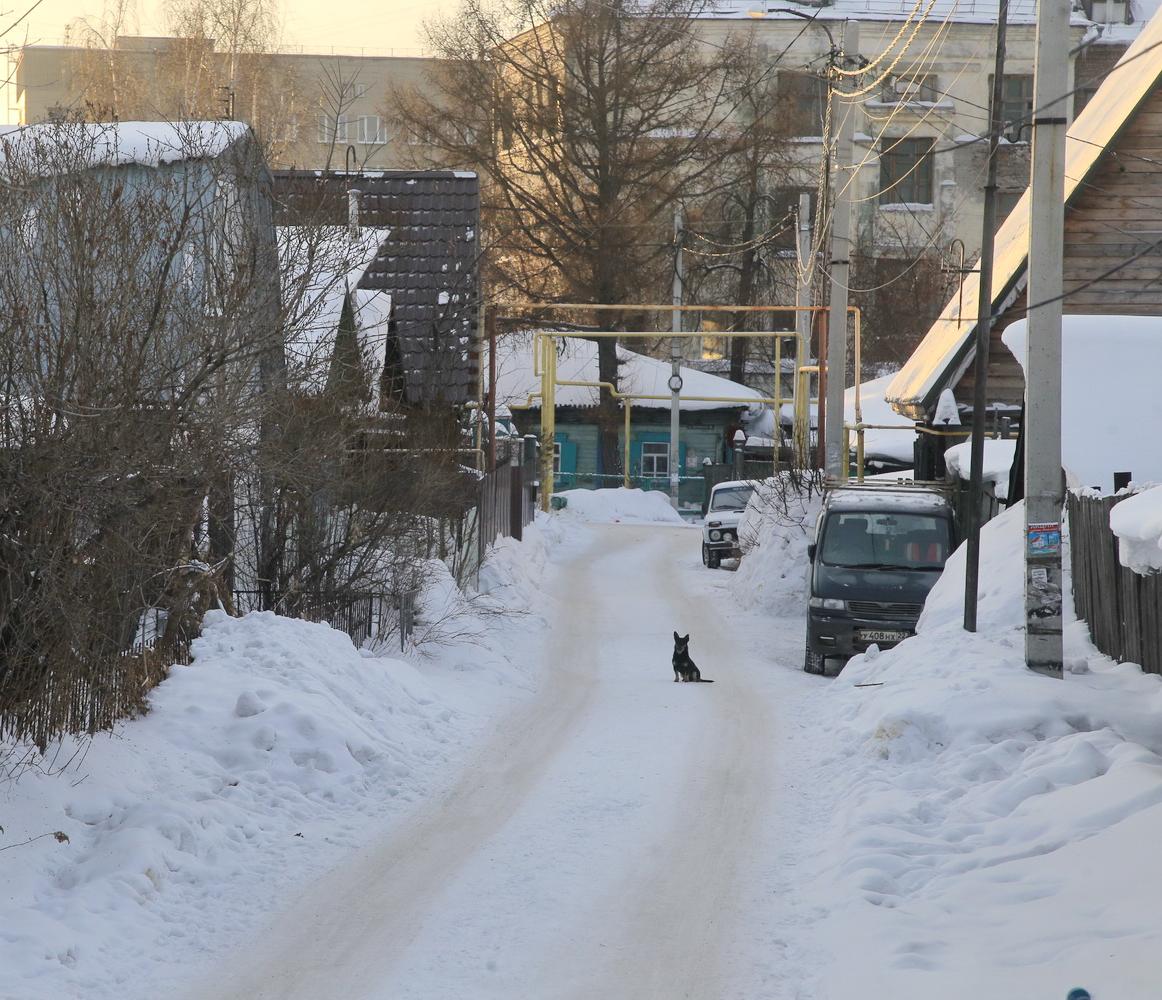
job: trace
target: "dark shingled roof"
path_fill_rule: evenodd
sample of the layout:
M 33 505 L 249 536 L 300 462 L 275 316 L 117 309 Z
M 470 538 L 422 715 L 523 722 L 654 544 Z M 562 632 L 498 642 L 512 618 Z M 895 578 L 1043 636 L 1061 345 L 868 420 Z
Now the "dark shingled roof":
M 408 403 L 462 403 L 476 397 L 479 374 L 479 181 L 476 175 L 449 171 L 376 171 L 364 173 L 284 171 L 275 173 L 275 191 L 284 223 L 322 222 L 339 225 L 348 222 L 348 190 L 359 191 L 360 224 L 391 230 L 358 287 L 385 290 L 392 296 L 395 343 L 388 343 L 387 376 L 402 376 Z

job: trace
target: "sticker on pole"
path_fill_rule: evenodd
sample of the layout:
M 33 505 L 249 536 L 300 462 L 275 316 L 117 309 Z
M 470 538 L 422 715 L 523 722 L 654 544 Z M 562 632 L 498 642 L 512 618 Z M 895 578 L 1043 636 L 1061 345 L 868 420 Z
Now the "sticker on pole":
M 1031 557 L 1044 557 L 1061 555 L 1061 527 L 1059 522 L 1030 523 L 1027 528 L 1027 554 Z

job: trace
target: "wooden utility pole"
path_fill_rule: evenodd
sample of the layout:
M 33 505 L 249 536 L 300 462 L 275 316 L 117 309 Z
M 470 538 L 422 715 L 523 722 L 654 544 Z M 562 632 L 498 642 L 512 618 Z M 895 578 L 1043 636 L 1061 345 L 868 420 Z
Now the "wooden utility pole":
M 1068 82 L 1068 26 L 1071 6 L 1067 0 L 1039 0 L 1034 89 L 1033 131 L 1026 366 L 1025 463 L 1026 664 L 1030 669 L 1061 678 L 1063 665 L 1062 614 L 1061 512 L 1064 498 L 1061 458 L 1061 350 L 1063 267 L 1064 171 Z
M 970 491 L 965 583 L 964 630 L 976 632 L 979 569 L 979 548 L 982 512 L 983 459 L 987 397 L 987 381 L 992 320 L 992 278 L 996 221 L 997 154 L 1001 124 L 1001 110 L 1007 27 L 1008 0 L 999 0 L 993 85 L 990 102 L 987 176 L 984 191 L 984 213 L 981 256 L 979 266 L 978 303 L 974 368 L 974 394 L 970 473 Z

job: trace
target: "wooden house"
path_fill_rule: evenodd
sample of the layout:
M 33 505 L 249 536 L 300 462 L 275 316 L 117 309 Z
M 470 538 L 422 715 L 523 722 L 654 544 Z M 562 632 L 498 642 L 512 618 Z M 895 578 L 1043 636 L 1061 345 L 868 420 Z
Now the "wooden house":
M 700 504 L 704 489 L 703 466 L 732 461 L 734 432 L 759 424 L 767 412 L 762 392 L 683 365 L 681 375 L 679 461 L 683 500 Z M 669 478 L 671 363 L 619 348 L 619 391 L 630 398 L 628 472 L 631 483 L 640 488 L 668 489 Z M 626 469 L 603 466 L 597 420 L 598 388 L 586 385 L 558 385 L 554 446 L 555 489 L 615 487 L 624 484 Z M 498 345 L 497 380 L 497 406 L 508 409 L 516 433 L 539 435 L 541 377 L 534 372 L 531 334 L 517 333 L 502 338 Z M 596 382 L 598 375 L 596 342 L 567 337 L 558 351 L 557 374 L 559 382 Z M 626 455 L 625 424 L 620 424 L 618 438 L 618 455 Z
M 1065 315 L 1162 316 L 1162 107 L 1162 18 L 1152 19 L 1075 120 L 1068 133 L 1065 164 L 1064 309 Z M 964 423 L 971 419 L 979 270 L 970 273 L 886 392 L 886 400 L 899 413 L 931 427 L 941 392 L 951 388 Z M 997 233 L 992 294 L 993 326 L 990 341 L 987 395 L 990 417 L 1007 416 L 1019 422 L 1024 395 L 1024 379 L 1020 363 L 1001 341 L 1006 329 L 1027 313 L 1030 194 L 1028 190 Z M 917 475 L 931 475 L 941 470 L 944 439 L 921 433 L 917 447 Z
M 435 170 L 344 172 L 276 171 L 274 181 L 279 223 L 288 226 L 356 226 L 379 235 L 378 249 L 366 259 L 351 288 L 391 298 L 390 334 L 380 338 L 381 357 L 375 363 L 383 372 L 385 399 L 408 408 L 445 411 L 456 408 L 479 397 L 479 179 L 474 173 Z

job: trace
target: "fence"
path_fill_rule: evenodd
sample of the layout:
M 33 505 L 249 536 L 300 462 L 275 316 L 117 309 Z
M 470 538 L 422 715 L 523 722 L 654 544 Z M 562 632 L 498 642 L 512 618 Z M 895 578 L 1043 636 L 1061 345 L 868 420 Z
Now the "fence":
M 190 663 L 190 644 L 184 641 L 162 644 L 155 641 L 138 641 L 127 651 L 100 657 L 85 657 L 46 664 L 35 689 L 18 701 L 5 703 L 0 711 L 0 739 L 33 743 L 43 752 L 49 742 L 63 733 L 94 733 L 112 728 L 117 721 L 144 712 L 148 694 L 167 674 L 171 665 Z
M 477 570 L 483 562 L 488 548 L 499 537 L 512 537 L 519 541 L 523 535 L 523 528 L 534 519 L 536 507 L 536 447 L 534 438 L 498 443 L 498 467 L 482 476 L 478 489 L 476 510 Z
M 1078 496 L 1071 493 L 1068 498 L 1071 564 L 1076 611 L 1089 625 L 1092 638 L 1099 650 L 1117 660 L 1138 663 L 1146 673 L 1162 673 L 1162 575 L 1142 576 L 1121 565 L 1118 559 L 1118 540 L 1109 527 L 1109 512 L 1125 495 L 1101 498 Z

